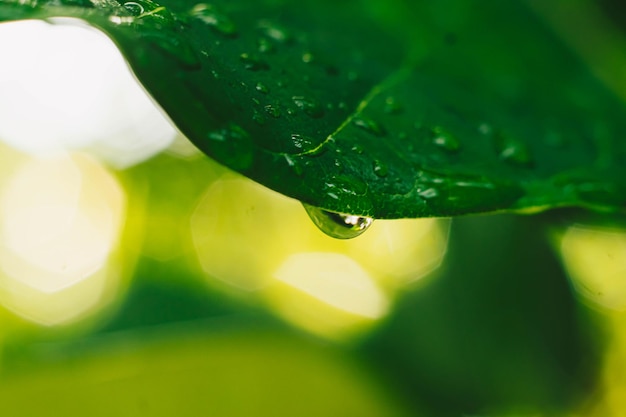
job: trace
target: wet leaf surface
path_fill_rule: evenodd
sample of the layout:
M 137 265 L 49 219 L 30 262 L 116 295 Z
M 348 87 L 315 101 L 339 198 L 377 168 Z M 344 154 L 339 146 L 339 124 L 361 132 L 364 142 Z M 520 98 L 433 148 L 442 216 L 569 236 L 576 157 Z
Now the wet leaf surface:
M 265 185 L 305 203 L 331 211 L 378 218 L 445 216 L 505 210 L 536 210 L 567 205 L 619 212 L 626 204 L 626 143 L 620 135 L 625 129 L 624 104 L 591 74 L 591 70 L 528 8 L 520 3 L 480 2 L 471 6 L 458 0 L 449 0 L 435 4 L 395 1 L 214 1 L 206 3 L 184 0 L 144 0 L 121 3 L 114 0 L 6 1 L 0 6 L 0 21 L 34 18 L 77 17 L 107 33 L 121 49 L 139 79 L 177 125 L 205 154 Z

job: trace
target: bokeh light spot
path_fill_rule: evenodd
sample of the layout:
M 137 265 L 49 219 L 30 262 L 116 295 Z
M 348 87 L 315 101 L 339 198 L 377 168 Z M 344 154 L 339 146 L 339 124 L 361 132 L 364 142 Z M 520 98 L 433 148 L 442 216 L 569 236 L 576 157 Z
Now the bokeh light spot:
M 25 317 L 46 324 L 53 324 L 68 320 L 93 306 L 101 296 L 111 277 L 116 275 L 114 266 L 109 265 L 110 256 L 117 246 L 124 218 L 125 200 L 123 190 L 114 177 L 96 161 L 84 154 L 62 155 L 29 159 L 12 174 L 0 197 L 0 301 L 4 306 Z M 114 277 L 109 283 L 116 283 Z
M 54 25 L 40 21 L 23 21 L 0 25 L 0 38 L 10 40 L 0 43 L 0 89 L 2 96 L 0 103 L 0 139 L 20 150 L 34 155 L 64 150 L 83 150 L 118 168 L 124 168 L 142 161 L 168 147 L 177 132 L 133 77 L 117 48 L 105 35 L 75 19 L 53 19 Z
M 626 310 L 626 230 L 610 230 L 578 226 L 574 226 L 567 229 L 561 239 L 561 255 L 575 291 L 583 300 L 592 306 L 623 311 Z

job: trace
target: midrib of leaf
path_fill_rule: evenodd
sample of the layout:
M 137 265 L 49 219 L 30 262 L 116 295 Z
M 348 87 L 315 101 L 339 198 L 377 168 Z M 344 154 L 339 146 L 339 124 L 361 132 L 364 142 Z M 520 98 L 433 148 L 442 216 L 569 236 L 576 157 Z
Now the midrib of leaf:
M 351 113 L 339 126 L 336 130 L 326 137 L 324 141 L 310 151 L 294 154 L 291 156 L 299 156 L 312 155 L 320 153 L 325 145 L 334 140 L 349 124 L 353 122 L 372 101 L 372 100 L 391 88 L 409 77 L 410 73 L 413 69 L 408 64 L 390 75 L 383 81 L 379 84 L 375 85 L 367 94 L 364 99 L 360 102 L 354 112 Z

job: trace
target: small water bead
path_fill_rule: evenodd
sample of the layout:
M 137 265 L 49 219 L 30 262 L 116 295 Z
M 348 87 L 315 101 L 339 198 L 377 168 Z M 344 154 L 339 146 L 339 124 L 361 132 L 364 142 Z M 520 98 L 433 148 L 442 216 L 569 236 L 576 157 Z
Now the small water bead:
M 265 36 L 269 38 L 278 43 L 286 43 L 292 40 L 292 36 L 289 31 L 281 26 L 266 20 L 261 20 L 258 25 L 259 28 Z
M 267 114 L 274 118 L 280 118 L 281 114 L 281 112 L 279 108 L 270 104 L 264 106 L 264 109 Z
M 148 41 L 166 53 L 171 57 L 174 58 L 181 67 L 186 70 L 197 70 L 201 68 L 201 63 L 198 56 L 195 51 L 187 41 L 168 31 L 151 31 L 140 34 L 140 38 L 144 40 Z
M 238 29 L 234 22 L 226 15 L 218 11 L 213 5 L 202 3 L 195 5 L 191 11 L 191 15 L 207 24 L 215 31 L 222 35 L 229 37 L 236 37 L 238 34 Z
M 124 3 L 123 6 L 130 14 L 134 16 L 138 16 L 144 13 L 145 10 L 143 6 L 136 2 L 130 1 Z
M 440 127 L 436 127 L 431 130 L 432 143 L 442 149 L 448 152 L 452 153 L 456 152 L 460 149 L 461 145 L 457 138 L 453 135 L 444 129 Z
M 405 110 L 404 109 L 403 105 L 398 102 L 395 98 L 390 96 L 385 99 L 385 101 L 384 112 L 388 114 L 392 114 L 396 115 L 401 113 Z
M 297 176 L 301 176 L 303 173 L 302 167 L 294 157 L 288 154 L 284 154 L 284 157 L 289 167 L 293 169 L 293 170 Z
M 240 61 L 244 64 L 244 68 L 248 70 L 253 71 L 269 70 L 269 65 L 263 60 L 260 57 L 246 53 L 242 53 L 240 56 Z
M 291 137 L 292 144 L 300 151 L 305 152 L 313 150 L 317 145 L 313 139 L 307 136 L 298 134 L 292 134 Z
M 292 99 L 294 103 L 298 108 L 302 110 L 308 115 L 313 118 L 321 118 L 324 114 L 324 108 L 320 103 L 313 99 L 308 98 L 301 96 L 293 96 Z
M 303 203 L 305 210 L 313 222 L 322 232 L 331 237 L 338 239 L 352 239 L 362 234 L 370 227 L 373 222 L 373 218 L 367 217 L 333 212 L 322 209 Z
M 379 177 L 383 178 L 387 176 L 389 172 L 388 166 L 386 164 L 379 160 L 374 160 L 373 163 L 373 170 L 375 174 Z
M 351 151 L 356 152 L 358 154 L 362 154 L 364 151 L 363 147 L 361 145 L 357 144 L 353 146 L 352 145 Z
M 437 189 L 433 188 L 429 188 L 422 190 L 418 191 L 418 195 L 422 198 L 426 200 L 429 200 L 435 198 L 439 196 L 439 193 Z
M 499 135 L 496 139 L 496 150 L 500 158 L 510 164 L 521 166 L 528 166 L 532 164 L 533 160 L 531 153 L 526 144 L 518 140 L 508 137 Z
M 269 92 L 269 88 L 264 84 L 260 82 L 256 84 L 255 89 L 259 92 L 264 94 L 268 94 Z
M 252 118 L 254 122 L 260 125 L 265 125 L 267 121 L 266 117 L 255 111 Z
M 249 135 L 247 131 L 238 125 L 234 124 L 230 124 L 228 127 L 220 129 L 211 132 L 206 136 L 211 140 L 221 142 L 225 142 L 233 140 L 237 141 L 249 139 Z
M 352 119 L 352 123 L 356 126 L 362 129 L 367 132 L 379 137 L 382 137 L 386 135 L 386 130 L 379 124 L 371 119 L 361 116 L 357 116 Z
M 263 54 L 272 53 L 275 51 L 274 45 L 267 39 L 267 38 L 263 37 L 258 39 L 257 44 L 258 51 Z

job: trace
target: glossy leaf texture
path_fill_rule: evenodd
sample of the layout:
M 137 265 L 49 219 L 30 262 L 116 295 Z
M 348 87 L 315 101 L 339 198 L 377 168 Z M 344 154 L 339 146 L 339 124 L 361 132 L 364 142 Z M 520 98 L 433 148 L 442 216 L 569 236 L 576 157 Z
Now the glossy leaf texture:
M 0 6 L 0 21 L 34 18 L 77 17 L 110 35 L 127 59 L 136 75 L 184 134 L 210 157 L 277 191 L 310 205 L 332 211 L 376 218 L 447 216 L 496 211 L 532 211 L 555 207 L 577 206 L 606 211 L 623 211 L 626 206 L 626 115 L 624 103 L 593 75 L 589 67 L 522 2 L 465 1 L 348 0 L 339 2 L 304 0 L 218 0 L 200 3 L 189 0 L 141 0 L 119 3 L 114 0 L 5 0 Z

